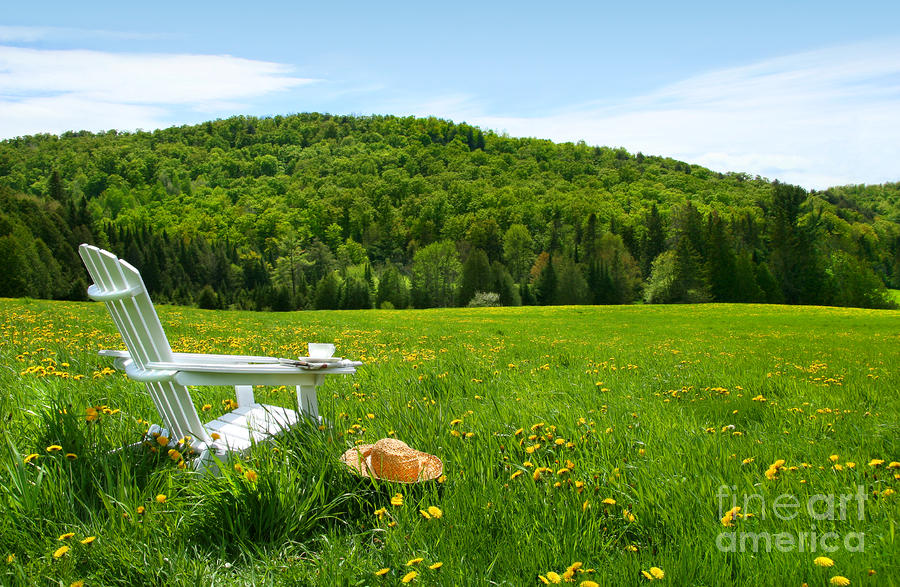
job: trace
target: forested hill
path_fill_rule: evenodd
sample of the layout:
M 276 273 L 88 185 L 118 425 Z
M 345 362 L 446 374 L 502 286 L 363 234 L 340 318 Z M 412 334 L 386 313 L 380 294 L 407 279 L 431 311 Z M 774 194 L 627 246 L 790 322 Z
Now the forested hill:
M 0 142 L 0 295 L 82 299 L 87 277 L 76 254 L 77 243 L 90 242 L 107 247 L 139 267 L 156 300 L 216 307 L 267 309 L 439 306 L 475 304 L 555 304 L 708 301 L 746 301 L 885 306 L 885 285 L 900 287 L 900 184 L 840 187 L 817 193 L 740 173 L 723 174 L 675 160 L 610 148 L 503 136 L 471 126 L 433 118 L 361 117 L 302 114 L 267 118 L 240 117 L 151 132 L 28 136 Z

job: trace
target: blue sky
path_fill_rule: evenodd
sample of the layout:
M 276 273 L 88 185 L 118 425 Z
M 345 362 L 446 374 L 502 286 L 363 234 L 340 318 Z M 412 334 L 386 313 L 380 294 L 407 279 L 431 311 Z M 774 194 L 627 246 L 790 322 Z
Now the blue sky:
M 669 156 L 722 171 L 740 171 L 820 189 L 831 185 L 900 181 L 900 2 L 761 1 L 752 3 L 705 2 L 537 2 L 371 3 L 336 1 L 329 4 L 259 0 L 251 3 L 166 2 L 19 2 L 5 7 L 0 17 L 0 138 L 65 130 L 151 129 L 243 114 L 266 115 L 316 111 L 344 114 L 433 115 L 511 134 L 623 147 L 632 152 Z

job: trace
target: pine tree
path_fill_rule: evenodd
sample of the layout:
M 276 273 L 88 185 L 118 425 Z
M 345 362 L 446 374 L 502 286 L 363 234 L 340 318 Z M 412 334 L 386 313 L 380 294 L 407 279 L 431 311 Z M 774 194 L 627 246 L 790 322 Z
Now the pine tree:
M 462 267 L 458 298 L 458 305 L 465 306 L 477 291 L 487 292 L 494 291 L 494 279 L 492 274 L 491 267 L 488 257 L 484 251 L 480 249 L 474 249 L 469 255 Z
M 552 258 L 548 258 L 548 261 L 534 283 L 536 300 L 539 305 L 551 305 L 555 302 L 557 294 L 557 278 Z
M 338 309 L 340 304 L 340 283 L 336 272 L 330 272 L 320 280 L 316 287 L 314 304 L 314 308 L 318 310 L 325 310 Z

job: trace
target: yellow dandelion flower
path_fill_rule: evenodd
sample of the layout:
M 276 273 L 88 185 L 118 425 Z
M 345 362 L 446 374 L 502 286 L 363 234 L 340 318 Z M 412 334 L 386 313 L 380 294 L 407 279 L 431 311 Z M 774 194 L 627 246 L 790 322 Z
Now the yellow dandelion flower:
M 585 511 L 590 507 L 588 500 L 585 500 L 582 505 L 582 510 Z
M 6 559 L 7 564 L 12 564 L 15 560 L 15 554 L 9 554 Z
M 652 581 L 654 580 L 654 578 L 648 571 L 642 570 L 641 569 L 641 573 L 647 580 Z
M 424 510 L 420 510 L 420 514 L 427 520 L 431 519 L 431 518 L 430 514 L 426 511 Z
M 742 464 L 746 465 L 747 464 L 753 463 L 755 459 L 752 457 L 747 458 L 743 459 Z
M 156 441 L 160 446 L 164 446 L 168 445 L 169 441 L 169 438 L 165 436 L 161 435 L 157 437 L 156 436 Z
M 885 460 L 881 459 L 873 459 L 869 462 L 869 466 L 874 468 L 879 466 L 883 464 Z
M 632 544 L 628 544 L 625 549 L 630 552 L 636 552 L 638 551 L 638 547 Z
M 233 468 L 234 468 L 235 472 L 242 474 L 243 472 L 243 467 L 240 463 L 236 463 Z
M 382 507 L 383 508 L 376 509 L 374 513 L 377 517 L 379 520 L 383 519 L 387 511 L 386 508 Z
M 443 563 L 441 562 L 437 562 L 427 567 L 431 570 L 435 570 L 440 569 L 443 565 Z
M 575 573 L 575 571 L 571 569 L 567 569 L 562 575 L 563 580 L 566 582 L 573 582 Z
M 663 570 L 657 567 L 651 567 L 650 569 L 650 573 L 655 579 L 660 580 L 664 578 L 665 574 Z
M 428 508 L 428 512 L 433 518 L 437 519 L 442 518 L 443 514 L 442 510 L 435 506 L 429 506 Z
M 602 503 L 606 505 L 615 505 L 616 503 L 616 501 L 612 498 L 605 498 L 603 501 L 602 499 Z
M 69 461 L 75 460 L 78 458 L 76 454 L 74 453 L 68 453 L 67 452 L 66 457 Z
M 624 511 L 623 509 L 623 518 L 628 522 L 634 522 L 636 518 L 635 517 L 629 510 L 625 509 Z
M 202 411 L 207 412 L 205 411 L 210 411 L 212 408 L 211 404 L 204 404 L 202 407 Z
M 166 502 L 167 498 L 168 497 L 164 494 L 158 494 L 155 499 L 157 503 L 158 503 L 162 504 Z
M 821 567 L 831 567 L 835 564 L 833 560 L 825 556 L 821 556 L 814 559 L 814 564 Z
M 557 438 L 554 442 L 557 446 L 561 446 L 565 444 L 566 443 L 565 439 L 561 438 Z
M 544 575 L 540 575 L 539 573 L 538 578 L 541 582 L 542 583 L 546 585 L 550 584 L 550 582 Z
M 92 543 L 96 540 L 96 536 L 89 536 L 80 541 L 80 543 L 84 545 L 88 545 Z
M 889 497 L 895 493 L 895 491 L 891 488 L 886 488 L 881 492 L 881 496 L 882 498 Z
M 136 509 L 136 513 L 140 515 L 144 514 L 145 512 L 146 511 L 144 506 L 138 506 Z
M 168 455 L 172 461 L 180 461 L 183 457 L 181 453 L 178 450 L 174 449 L 171 449 L 168 451 Z
M 62 447 L 59 445 L 51 445 L 47 447 L 46 446 L 46 451 L 49 452 L 58 452 L 62 450 Z
M 728 510 L 721 520 L 722 525 L 729 527 L 733 526 L 733 523 L 736 518 L 739 517 L 739 512 L 742 508 L 737 506 Z
M 40 454 L 36 453 L 33 453 L 28 455 L 22 461 L 26 464 L 38 458 Z
M 391 504 L 392 506 L 396 506 L 398 507 L 403 505 L 403 495 L 400 493 L 396 493 L 391 499 Z
M 244 475 L 247 480 L 251 483 L 256 483 L 258 480 L 258 474 L 253 470 L 247 470 L 245 474 Z
M 99 417 L 99 413 L 96 408 L 88 407 L 85 411 L 85 420 L 88 422 L 96 421 Z
M 404 565 L 407 566 L 411 566 L 416 565 L 424 560 L 425 559 L 421 557 L 417 557 L 412 559 L 411 559 Z
M 221 436 L 219 433 L 215 433 L 215 432 L 211 434 L 211 438 L 214 440 L 217 440 L 221 438 Z
M 516 470 L 518 471 L 513 472 L 510 477 L 510 480 L 512 480 L 516 478 L 521 475 L 522 475 L 522 471 L 520 470 Z
M 397 522 L 396 521 L 392 521 L 387 524 L 388 529 L 389 528 L 393 528 L 397 526 Z
M 900 462 L 896 461 L 891 461 L 887 466 L 888 469 L 895 469 L 900 468 Z
M 580 587 L 599 587 L 599 583 L 590 580 L 586 580 L 579 583 Z
M 544 422 L 539 422 L 541 423 L 537 423 L 531 426 L 530 430 L 533 432 L 543 427 L 544 426 Z
M 84 585 L 84 580 L 77 580 L 73 582 L 71 582 L 69 587 L 83 587 Z
M 418 575 L 417 571 L 411 571 L 405 575 L 401 580 L 401 583 L 409 583 L 414 580 L 417 576 Z
M 850 580 L 845 577 L 839 575 L 831 578 L 829 581 L 832 585 L 835 585 L 841 587 L 845 587 L 850 585 Z
M 455 426 L 463 422 L 461 421 L 463 420 L 456 418 L 458 419 L 454 419 L 450 422 L 450 426 Z
M 73 532 L 68 532 L 70 533 L 65 533 L 58 538 L 59 541 L 66 540 L 70 538 L 74 537 L 75 533 Z
M 561 583 L 562 579 L 560 575 L 552 571 L 549 571 L 546 576 L 550 583 L 554 584 L 558 584 Z
M 70 549 L 70 547 L 68 546 L 63 546 L 59 548 L 53 553 L 53 558 L 58 559 L 65 555 Z
M 581 569 L 583 565 L 583 563 L 577 561 L 573 563 L 566 569 L 569 570 L 576 571 Z
M 390 572 L 390 568 L 383 568 L 374 572 L 375 577 L 376 576 L 382 576 Z

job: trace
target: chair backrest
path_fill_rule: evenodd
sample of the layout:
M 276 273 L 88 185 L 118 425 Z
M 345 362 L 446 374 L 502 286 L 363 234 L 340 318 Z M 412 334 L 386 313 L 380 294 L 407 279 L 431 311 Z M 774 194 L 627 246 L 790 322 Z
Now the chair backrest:
M 105 302 L 112 317 L 135 364 L 142 369 L 151 361 L 172 362 L 172 352 L 168 341 L 138 270 L 109 252 L 87 244 L 82 244 L 79 248 L 79 252 L 94 282 L 88 290 L 88 294 L 92 299 Z
M 149 362 L 173 362 L 171 348 L 138 270 L 109 252 L 87 244 L 80 244 L 79 252 L 94 282 L 88 289 L 89 298 L 104 302 L 135 365 L 143 370 Z M 200 420 L 187 389 L 183 386 L 168 382 L 146 383 L 148 390 L 160 414 L 174 439 L 191 436 L 195 443 L 208 441 L 209 437 Z

